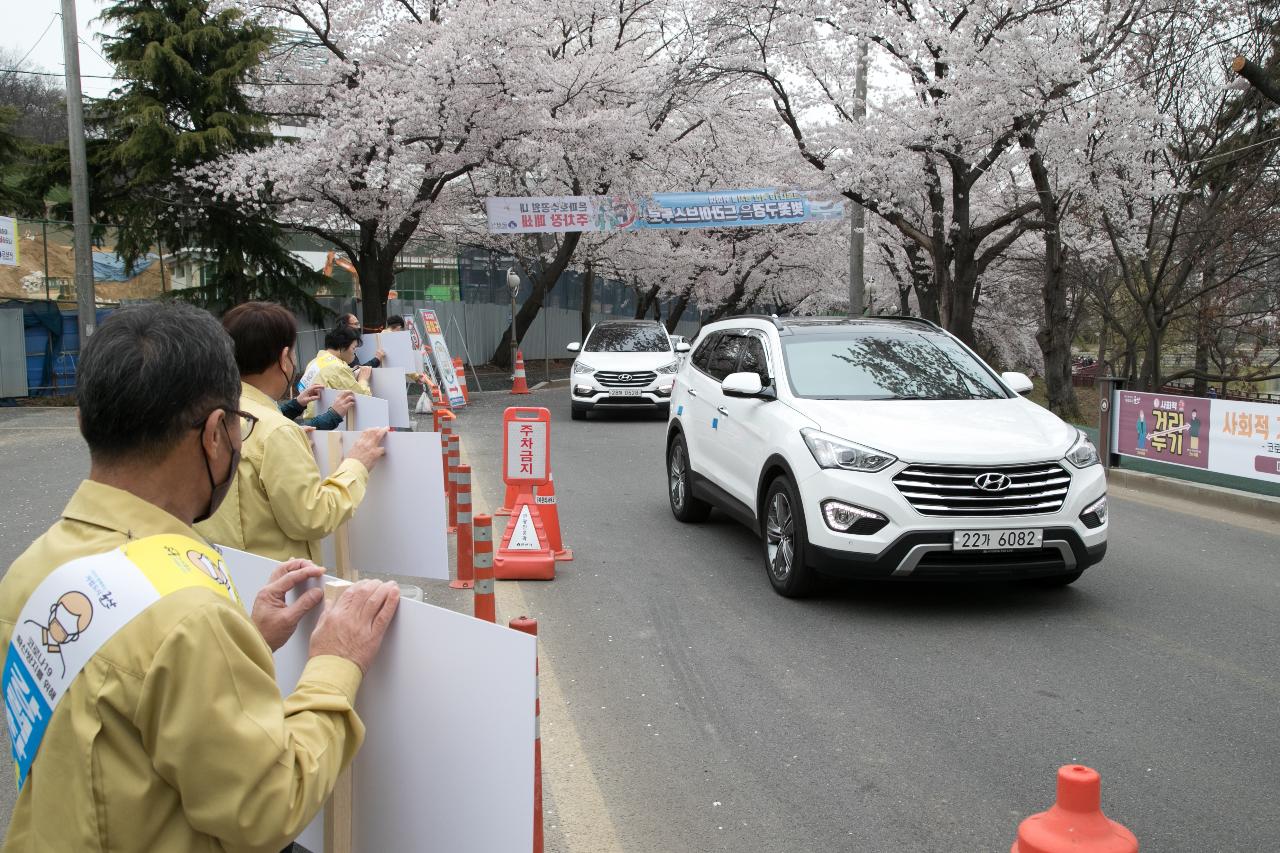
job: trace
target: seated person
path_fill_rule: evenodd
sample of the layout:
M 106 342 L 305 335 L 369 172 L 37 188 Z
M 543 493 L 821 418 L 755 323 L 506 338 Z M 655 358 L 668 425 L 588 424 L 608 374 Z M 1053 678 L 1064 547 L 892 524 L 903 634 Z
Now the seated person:
M 306 406 L 319 400 L 324 386 L 318 383 L 310 386 L 293 398 L 280 401 L 278 405 L 281 414 L 302 426 L 324 431 L 338 429 L 343 425 L 346 415 L 354 406 L 354 394 L 348 390 L 337 395 L 331 407 L 324 412 L 310 418 L 303 418 Z
M 308 365 L 298 385 L 299 389 L 305 389 L 317 383 L 324 387 L 367 395 L 371 395 L 370 385 L 371 368 L 367 366 L 351 368 L 355 350 L 360 341 L 355 331 L 346 326 L 340 326 L 325 334 L 325 348 Z M 305 411 L 306 418 L 315 417 L 317 407 L 315 401 L 311 401 Z

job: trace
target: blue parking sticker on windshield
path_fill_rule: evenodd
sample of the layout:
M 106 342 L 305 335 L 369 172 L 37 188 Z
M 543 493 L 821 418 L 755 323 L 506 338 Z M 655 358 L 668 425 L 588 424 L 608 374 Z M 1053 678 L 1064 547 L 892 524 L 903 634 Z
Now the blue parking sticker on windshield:
M 718 418 L 713 418 L 712 421 L 711 425 L 713 429 L 714 430 L 718 430 Z

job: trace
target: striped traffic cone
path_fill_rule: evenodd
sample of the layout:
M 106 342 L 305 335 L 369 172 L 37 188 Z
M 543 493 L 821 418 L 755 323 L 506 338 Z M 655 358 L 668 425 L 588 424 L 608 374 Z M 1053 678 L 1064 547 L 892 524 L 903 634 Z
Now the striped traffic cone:
M 550 547 L 556 561 L 573 561 L 573 550 L 564 546 L 558 511 L 558 505 L 553 475 L 550 475 L 547 485 L 536 487 L 536 494 L 535 503 L 544 523 L 550 542 Z
M 457 472 L 460 465 L 460 437 L 455 433 L 451 433 L 447 453 L 447 468 L 450 491 L 448 525 L 449 532 L 456 532 L 457 528 L 458 504 L 458 479 Z
M 457 537 L 456 541 L 457 567 L 456 579 L 449 584 L 456 589 L 470 589 L 474 587 L 474 570 L 471 489 L 471 467 L 467 465 L 459 465 L 456 470 L 457 484 Z
M 456 375 L 458 379 L 459 386 L 465 403 L 469 404 L 470 401 L 464 365 L 460 357 L 454 356 L 453 361 Z
M 473 522 L 474 552 L 474 617 L 496 623 L 495 583 L 493 564 L 493 548 L 492 517 L 486 514 L 476 515 Z
M 540 731 L 540 697 L 535 687 L 534 769 L 533 836 L 533 853 L 543 853 L 544 842 L 542 795 L 542 777 Z M 522 616 L 510 621 L 509 625 L 511 629 L 521 631 L 538 637 L 538 620 L 528 617 Z M 540 667 L 535 658 L 536 676 L 540 674 Z
M 516 352 L 516 358 L 513 385 L 511 392 L 512 395 L 529 395 L 530 391 L 527 384 L 525 368 L 521 350 Z

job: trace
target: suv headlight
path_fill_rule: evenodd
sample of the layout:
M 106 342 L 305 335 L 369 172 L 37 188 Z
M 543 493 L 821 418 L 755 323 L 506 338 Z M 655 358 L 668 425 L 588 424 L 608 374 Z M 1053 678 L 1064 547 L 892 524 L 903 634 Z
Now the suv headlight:
M 659 374 L 676 374 L 678 367 L 678 362 L 674 361 L 670 363 L 659 367 L 655 371 Z
M 823 468 L 839 468 L 847 470 L 871 473 L 883 470 L 897 461 L 896 457 L 886 453 L 826 434 L 815 429 L 805 428 L 800 433 L 818 465 Z
M 593 374 L 596 369 L 581 361 L 575 361 L 572 368 L 572 374 Z
M 1078 431 L 1078 439 L 1068 452 L 1065 458 L 1077 468 L 1084 468 L 1101 463 L 1099 453 L 1086 434 L 1082 431 Z

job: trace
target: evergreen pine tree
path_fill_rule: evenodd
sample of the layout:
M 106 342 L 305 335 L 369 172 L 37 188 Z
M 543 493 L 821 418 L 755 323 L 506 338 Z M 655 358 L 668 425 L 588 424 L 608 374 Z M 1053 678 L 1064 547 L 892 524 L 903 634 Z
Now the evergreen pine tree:
M 105 8 L 102 18 L 116 27 L 116 34 L 105 41 L 105 54 L 125 82 L 106 99 L 91 103 L 88 119 L 92 197 L 99 222 L 117 227 L 117 251 L 132 265 L 158 240 L 167 250 L 203 250 L 213 259 L 213 268 L 203 287 L 181 293 L 217 309 L 255 298 L 274 299 L 306 310 L 318 321 L 324 312 L 303 286 L 324 280 L 284 249 L 282 229 L 265 214 L 241 203 L 224 201 L 183 176 L 186 170 L 230 152 L 255 148 L 271 141 L 269 121 L 245 92 L 274 37 L 274 31 L 245 19 L 236 10 L 210 11 L 208 0 L 121 0 Z

